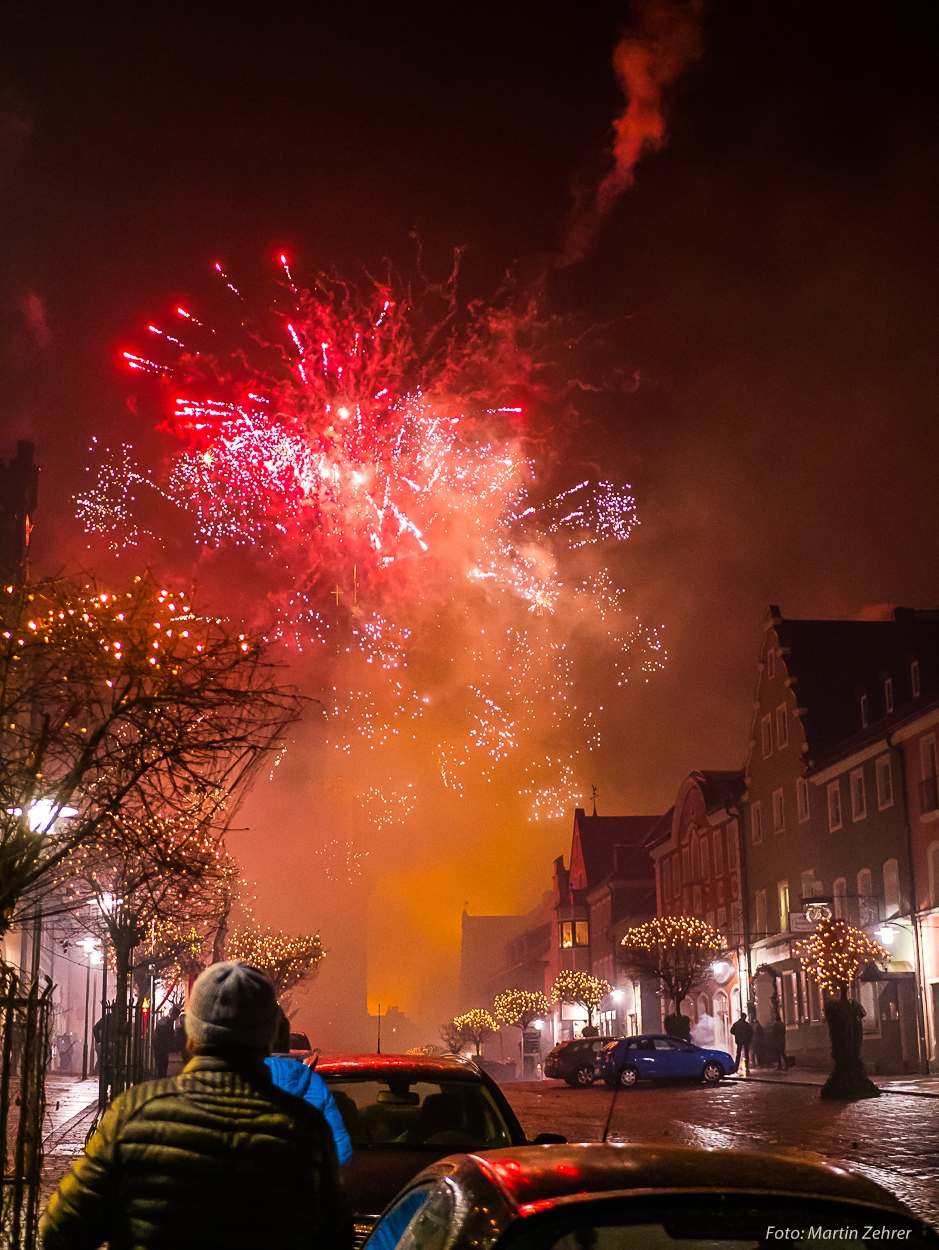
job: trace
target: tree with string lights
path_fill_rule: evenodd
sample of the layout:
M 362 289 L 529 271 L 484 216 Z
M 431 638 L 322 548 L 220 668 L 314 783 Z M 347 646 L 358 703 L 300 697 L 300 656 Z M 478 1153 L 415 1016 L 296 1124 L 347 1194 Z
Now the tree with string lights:
M 564 1002 L 580 1006 L 586 1010 L 588 1015 L 588 1025 L 593 1027 L 595 1014 L 604 996 L 610 992 L 613 987 L 606 981 L 584 972 L 567 969 L 562 969 L 557 976 L 552 987 L 551 1002 Z
M 533 1062 L 533 1057 L 524 1055 L 524 1040 L 526 1031 L 530 1028 L 533 1022 L 546 1016 L 551 1008 L 547 998 L 543 992 L 518 989 L 503 991 L 495 999 L 493 1005 L 493 1015 L 500 1024 L 517 1027 L 521 1033 L 520 1047 L 522 1054 L 523 1068 L 527 1061 Z
M 463 1038 L 474 1043 L 476 1056 L 480 1055 L 482 1043 L 498 1031 L 498 1023 L 489 1012 L 483 1009 L 474 1009 L 454 1018 L 453 1025 Z
M 705 982 L 713 962 L 723 951 L 723 940 L 714 927 L 693 917 L 678 916 L 657 918 L 627 931 L 620 944 L 618 959 L 625 970 L 634 978 L 657 980 L 675 1010 L 665 1018 L 666 1031 L 686 1040 L 690 1038 L 690 1019 L 681 1013 L 681 1005 L 685 997 Z
M 293 994 L 300 985 L 313 979 L 325 954 L 319 934 L 292 935 L 271 928 L 249 925 L 234 929 L 229 937 L 226 952 L 227 958 L 250 964 L 266 973 L 274 985 L 278 1002 L 286 1013 L 290 1015 Z
M 196 612 L 186 594 L 168 591 L 147 574 L 120 593 L 101 592 L 93 582 L 56 579 L 0 585 L 0 934 L 37 916 L 41 899 L 61 879 L 66 861 L 82 846 L 119 836 L 119 829 L 182 820 L 202 796 L 223 792 L 226 802 L 212 817 L 213 832 L 225 827 L 263 756 L 277 745 L 286 726 L 299 715 L 300 698 L 280 686 L 263 641 Z
M 863 965 L 887 963 L 892 957 L 885 947 L 843 919 L 829 918 L 820 921 L 811 937 L 797 947 L 796 954 L 805 970 L 829 996 L 824 1009 L 829 1032 L 833 1069 L 821 1091 L 823 1099 L 853 1100 L 879 1096 L 880 1090 L 868 1077 L 861 1056 L 864 1010 L 861 1004 L 849 998 L 849 990 Z

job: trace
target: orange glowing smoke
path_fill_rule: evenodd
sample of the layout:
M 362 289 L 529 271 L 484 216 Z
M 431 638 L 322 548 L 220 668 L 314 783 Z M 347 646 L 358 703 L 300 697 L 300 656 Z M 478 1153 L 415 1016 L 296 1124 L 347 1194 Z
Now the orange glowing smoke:
M 613 166 L 601 180 L 594 196 L 576 212 L 561 264 L 568 264 L 583 258 L 589 248 L 600 225 L 621 193 L 632 184 L 634 167 L 645 152 L 661 148 L 667 140 L 666 122 L 663 110 L 663 92 L 702 51 L 700 25 L 702 0 L 651 0 L 640 9 L 637 30 L 621 39 L 613 54 L 613 66 L 626 101 L 626 108 L 614 123 Z

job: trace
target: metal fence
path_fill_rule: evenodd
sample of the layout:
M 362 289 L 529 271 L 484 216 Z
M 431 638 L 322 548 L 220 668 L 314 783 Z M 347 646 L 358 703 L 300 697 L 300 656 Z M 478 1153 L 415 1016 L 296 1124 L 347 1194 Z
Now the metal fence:
M 152 1015 L 139 1001 L 129 1005 L 123 1037 L 118 1038 L 115 1023 L 114 1003 L 109 1003 L 102 1019 L 101 1036 L 99 1046 L 99 1116 L 116 1096 L 131 1086 L 150 1079 L 155 1075 L 152 1052 Z
M 45 1110 L 45 1075 L 49 1057 L 52 982 L 47 979 L 44 988 L 37 982 L 25 987 L 11 970 L 0 968 L 0 1143 L 3 1153 L 0 1181 L 0 1245 L 6 1250 L 32 1250 L 37 1239 L 43 1158 L 42 1139 Z

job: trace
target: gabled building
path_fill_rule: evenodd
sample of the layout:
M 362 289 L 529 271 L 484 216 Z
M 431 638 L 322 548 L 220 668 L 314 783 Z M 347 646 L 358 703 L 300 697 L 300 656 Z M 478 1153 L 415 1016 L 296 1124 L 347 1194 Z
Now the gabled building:
M 691 916 L 706 922 L 721 933 L 727 949 L 724 957 L 715 961 L 710 980 L 684 1002 L 683 1012 L 692 1018 L 696 1041 L 728 1050 L 731 1045 L 730 1026 L 747 1000 L 743 912 L 740 869 L 739 828 L 740 802 L 745 789 L 743 771 L 694 770 L 681 784 L 673 807 L 660 819 L 647 840 L 655 871 L 656 909 L 659 916 Z
M 903 781 L 903 752 L 890 736 L 915 705 L 917 674 L 932 673 L 939 657 L 939 614 L 898 609 L 890 621 L 787 621 L 773 605 L 766 618 L 745 777 L 744 890 L 753 1004 L 764 1028 L 780 1015 L 787 1027 L 787 1049 L 803 1062 L 824 1064 L 829 1056 L 819 988 L 802 972 L 793 947 L 813 926 L 805 911 L 814 901 L 888 943 L 895 957 L 885 973 L 871 967 L 861 978 L 858 996 L 864 1008 L 865 1058 L 874 1071 L 904 1071 L 920 1067 L 922 1046 L 915 978 L 916 946 L 912 913 L 913 869 Z

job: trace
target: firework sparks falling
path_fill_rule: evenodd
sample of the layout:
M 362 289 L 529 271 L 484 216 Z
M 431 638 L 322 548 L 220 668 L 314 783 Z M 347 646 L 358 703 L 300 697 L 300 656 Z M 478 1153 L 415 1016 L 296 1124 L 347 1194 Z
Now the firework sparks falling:
M 477 324 L 459 345 L 444 323 L 420 338 L 411 298 L 382 285 L 360 300 L 345 286 L 320 280 L 313 292 L 301 290 L 284 255 L 283 301 L 273 335 L 251 334 L 220 356 L 225 334 L 180 306 L 175 334 L 151 324 L 153 351 L 123 353 L 126 365 L 164 389 L 173 449 L 163 477 L 136 468 L 129 447 L 104 458 L 93 486 L 78 498 L 78 513 L 90 533 L 141 537 L 137 496 L 161 495 L 204 549 L 241 547 L 276 566 L 283 580 L 268 596 L 277 613 L 268 637 L 313 656 L 321 674 L 327 748 L 372 771 L 376 752 L 386 754 L 399 781 L 361 787 L 362 806 L 372 827 L 385 831 L 406 820 L 415 799 L 407 753 L 417 751 L 452 795 L 510 769 L 534 821 L 562 816 L 576 799 L 582 753 L 598 748 L 603 708 L 595 695 L 639 672 L 647 679 L 665 660 L 660 636 L 630 615 L 625 593 L 602 563 L 604 548 L 627 541 L 639 521 L 630 487 L 590 478 L 547 498 L 537 460 L 525 439 L 525 409 L 509 397 L 520 389 L 517 375 L 503 376 L 505 351 L 488 349 Z M 591 695 L 578 675 L 585 657 L 595 669 L 599 655 L 608 672 Z M 221 264 L 214 267 L 244 325 L 246 301 Z

